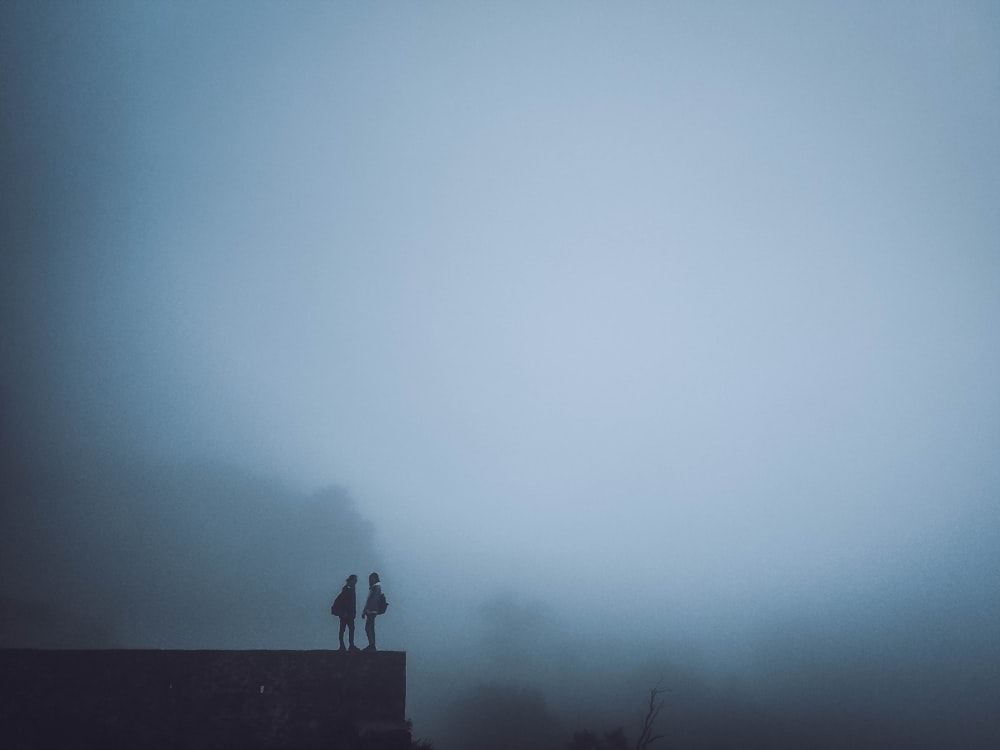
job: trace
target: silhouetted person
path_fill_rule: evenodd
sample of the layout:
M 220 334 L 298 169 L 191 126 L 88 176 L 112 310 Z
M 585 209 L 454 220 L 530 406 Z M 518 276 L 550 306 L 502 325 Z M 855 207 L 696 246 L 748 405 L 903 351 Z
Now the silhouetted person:
M 347 578 L 343 588 L 336 598 L 331 608 L 331 612 L 339 618 L 339 650 L 345 651 L 344 635 L 346 629 L 349 634 L 349 648 L 353 651 L 358 651 L 355 641 L 356 595 L 355 586 L 358 579 L 354 573 Z
M 368 646 L 363 650 L 370 651 L 376 651 L 375 617 L 384 611 L 379 574 L 374 572 L 369 575 L 369 591 L 362 616 L 366 620 L 365 631 L 368 641 Z

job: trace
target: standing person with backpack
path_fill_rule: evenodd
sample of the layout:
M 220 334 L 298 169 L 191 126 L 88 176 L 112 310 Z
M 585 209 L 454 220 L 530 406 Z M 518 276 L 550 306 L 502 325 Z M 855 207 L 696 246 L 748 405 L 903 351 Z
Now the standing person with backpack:
M 331 613 L 339 618 L 339 651 L 345 651 L 344 636 L 346 629 L 349 633 L 349 650 L 354 651 L 359 651 L 354 642 L 355 638 L 356 599 L 355 585 L 358 579 L 356 574 L 351 574 L 346 580 L 344 587 L 331 606 Z
M 375 619 L 377 615 L 385 613 L 388 604 L 384 595 L 381 591 L 380 579 L 377 572 L 372 572 L 369 577 L 370 588 L 362 616 L 366 621 L 365 630 L 369 645 L 363 650 L 368 651 L 376 651 Z

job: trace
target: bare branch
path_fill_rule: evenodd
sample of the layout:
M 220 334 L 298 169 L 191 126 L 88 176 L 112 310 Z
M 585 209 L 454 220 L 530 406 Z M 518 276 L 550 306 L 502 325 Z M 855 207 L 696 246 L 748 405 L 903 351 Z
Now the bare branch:
M 658 683 L 656 687 L 650 689 L 647 711 L 644 717 L 640 714 L 642 724 L 640 734 L 636 744 L 636 750 L 645 750 L 654 742 L 663 738 L 663 735 L 652 735 L 653 727 L 656 720 L 664 706 L 664 700 L 660 698 L 661 694 L 668 691 L 661 688 Z

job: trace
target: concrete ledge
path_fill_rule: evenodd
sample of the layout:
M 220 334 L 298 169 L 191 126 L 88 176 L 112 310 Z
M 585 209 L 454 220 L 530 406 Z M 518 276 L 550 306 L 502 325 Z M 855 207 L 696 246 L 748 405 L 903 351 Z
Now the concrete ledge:
M 0 650 L 0 714 L 6 746 L 16 748 L 82 747 L 173 748 L 303 748 L 406 747 L 410 742 L 405 720 L 406 656 L 404 652 L 274 651 L 58 650 Z

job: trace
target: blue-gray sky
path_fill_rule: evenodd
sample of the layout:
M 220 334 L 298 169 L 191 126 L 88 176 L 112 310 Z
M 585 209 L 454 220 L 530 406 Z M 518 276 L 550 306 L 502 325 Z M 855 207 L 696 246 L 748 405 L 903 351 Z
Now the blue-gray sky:
M 4 407 L 32 441 L 248 466 L 308 492 L 334 483 L 350 488 L 402 586 L 433 582 L 436 604 L 460 607 L 494 585 L 582 618 L 593 610 L 595 593 L 641 621 L 645 639 L 667 631 L 742 633 L 781 613 L 829 608 L 903 581 L 981 592 L 989 575 L 975 557 L 946 584 L 932 575 L 938 561 L 960 559 L 970 529 L 997 529 L 1000 481 L 1000 9 L 992 2 L 278 3 L 7 3 L 0 10 L 3 97 Z

